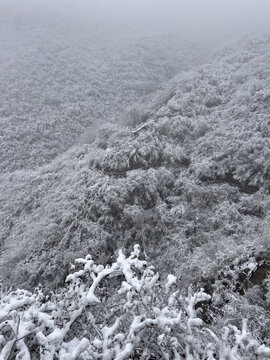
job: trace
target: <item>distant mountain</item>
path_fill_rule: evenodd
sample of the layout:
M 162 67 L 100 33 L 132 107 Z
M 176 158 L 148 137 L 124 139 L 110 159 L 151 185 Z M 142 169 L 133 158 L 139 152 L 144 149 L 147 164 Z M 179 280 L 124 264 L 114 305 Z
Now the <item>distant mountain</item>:
M 181 37 L 171 36 L 144 37 L 128 34 L 100 33 L 92 35 L 90 31 L 74 31 L 54 25 L 52 28 L 39 26 L 32 29 L 28 26 L 11 28 L 0 27 L 0 42 L 1 46 L 0 63 L 0 140 L 1 144 L 0 161 L 0 172 L 7 172 L 23 169 L 32 169 L 46 164 L 78 142 L 79 137 L 87 131 L 88 127 L 114 121 L 124 110 L 138 102 L 144 102 L 151 93 L 161 89 L 165 83 L 181 70 L 189 69 L 195 64 L 202 63 L 206 57 L 204 47 L 185 43 Z

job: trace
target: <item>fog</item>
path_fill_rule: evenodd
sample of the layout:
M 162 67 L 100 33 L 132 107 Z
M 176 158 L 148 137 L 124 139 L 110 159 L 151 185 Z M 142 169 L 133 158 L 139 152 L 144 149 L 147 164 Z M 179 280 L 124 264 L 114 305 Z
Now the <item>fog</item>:
M 52 24 L 74 31 L 83 30 L 99 33 L 128 33 L 142 35 L 179 34 L 189 38 L 208 40 L 228 39 L 248 34 L 269 31 L 270 0 L 265 0 L 135 0 L 27 0 L 2 0 L 0 4 L 1 20 L 3 26 L 15 25 L 23 27 L 40 25 L 51 28 Z

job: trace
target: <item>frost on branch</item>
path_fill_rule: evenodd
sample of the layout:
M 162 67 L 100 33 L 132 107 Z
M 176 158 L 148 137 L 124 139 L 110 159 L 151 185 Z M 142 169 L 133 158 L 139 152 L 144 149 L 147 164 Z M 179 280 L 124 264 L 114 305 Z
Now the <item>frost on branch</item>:
M 77 259 L 76 264 L 80 269 L 67 277 L 65 288 L 58 293 L 46 297 L 39 288 L 33 294 L 27 291 L 19 290 L 3 295 L 0 304 L 0 359 L 29 359 L 33 357 L 48 360 L 57 358 L 62 360 L 91 359 L 121 360 L 134 358 L 139 359 L 217 359 L 249 359 L 270 357 L 270 349 L 256 341 L 248 331 L 245 321 L 241 330 L 230 324 L 219 332 L 205 326 L 195 307 L 211 297 L 201 289 L 195 293 L 190 286 L 187 296 L 181 293 L 177 278 L 170 274 L 165 284 L 161 284 L 153 266 L 140 259 L 140 247 L 136 244 L 132 253 L 127 258 L 121 250 L 116 262 L 109 266 L 96 265 L 89 254 L 85 259 Z

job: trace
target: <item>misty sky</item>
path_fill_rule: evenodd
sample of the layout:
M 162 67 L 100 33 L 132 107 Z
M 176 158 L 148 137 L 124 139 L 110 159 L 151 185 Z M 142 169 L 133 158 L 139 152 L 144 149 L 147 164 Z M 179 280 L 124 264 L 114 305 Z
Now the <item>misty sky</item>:
M 270 28 L 270 0 L 45 0 L 0 0 L 0 8 L 1 16 L 5 23 L 17 23 L 22 26 L 37 24 L 45 25 L 54 22 L 59 25 L 68 26 L 72 29 L 88 28 L 92 31 L 102 31 L 131 32 L 141 34 L 182 34 L 188 36 L 199 36 L 206 39 L 228 36 L 243 35 L 256 32 L 263 32 Z

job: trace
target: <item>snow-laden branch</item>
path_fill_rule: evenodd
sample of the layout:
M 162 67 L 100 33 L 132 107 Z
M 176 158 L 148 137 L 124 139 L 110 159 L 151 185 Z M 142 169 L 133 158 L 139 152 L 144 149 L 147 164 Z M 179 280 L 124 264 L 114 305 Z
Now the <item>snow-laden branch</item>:
M 39 289 L 35 294 L 20 290 L 4 295 L 0 303 L 0 359 L 5 360 L 14 358 L 30 360 L 32 353 L 38 353 L 41 360 L 52 360 L 56 357 L 62 360 L 89 359 L 123 360 L 135 357 L 147 359 L 154 355 L 158 358 L 171 359 L 215 359 L 217 353 L 220 359 L 262 359 L 270 356 L 270 349 L 252 338 L 245 321 L 241 330 L 231 325 L 226 326 L 221 334 L 206 326 L 200 317 L 197 308 L 198 304 L 209 301 L 211 297 L 201 289 L 194 292 L 190 286 L 187 296 L 183 296 L 179 287 L 178 278 L 170 274 L 164 284 L 159 281 L 159 277 L 154 268 L 145 261 L 140 259 L 140 247 L 136 244 L 132 253 L 127 258 L 121 250 L 116 261 L 110 266 L 97 265 L 89 254 L 85 259 L 76 259 L 76 265 L 82 268 L 67 277 L 65 289 L 47 299 Z

